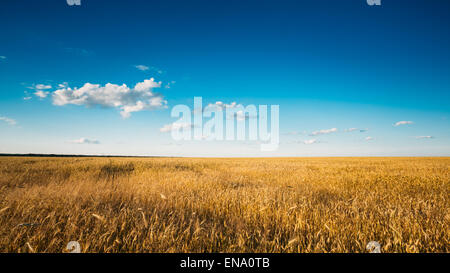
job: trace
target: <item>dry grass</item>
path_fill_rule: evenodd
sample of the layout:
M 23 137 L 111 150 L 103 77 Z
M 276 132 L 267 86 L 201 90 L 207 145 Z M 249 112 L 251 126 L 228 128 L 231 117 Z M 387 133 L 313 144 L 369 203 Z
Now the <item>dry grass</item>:
M 309 158 L 225 159 L 53 158 L 26 158 L 2 157 L 0 161 L 0 252 L 64 252 L 68 241 L 79 241 L 83 252 L 366 252 L 365 246 L 371 240 L 379 241 L 383 252 L 449 252 L 449 222 L 450 158 Z

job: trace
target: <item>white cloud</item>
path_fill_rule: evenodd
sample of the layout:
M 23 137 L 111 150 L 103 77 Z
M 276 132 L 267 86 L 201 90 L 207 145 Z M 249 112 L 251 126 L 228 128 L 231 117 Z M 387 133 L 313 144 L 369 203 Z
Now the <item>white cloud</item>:
M 315 139 L 309 139 L 311 140 L 307 140 L 303 141 L 304 144 L 309 145 L 314 144 L 319 142 Z
M 46 91 L 38 90 L 40 91 L 35 92 L 34 94 L 39 97 L 42 98 L 46 98 L 50 92 Z
M 374 140 L 374 138 L 369 136 L 370 137 L 366 137 L 365 140 L 368 141 Z
M 32 99 L 32 97 L 29 96 L 22 98 L 27 101 L 28 100 Z
M 402 125 L 406 125 L 415 123 L 412 121 L 400 121 L 398 122 L 397 122 L 393 125 L 396 127 Z
M 0 116 L 0 121 L 3 121 L 9 124 L 10 125 L 15 125 L 18 123 L 13 119 L 9 118 Z
M 146 71 L 150 69 L 148 66 L 142 65 L 136 65 L 135 68 L 137 68 L 137 69 L 142 71 Z
M 70 141 L 70 143 L 77 144 L 99 144 L 101 143 L 97 140 L 93 140 L 85 138 L 81 138 L 76 140 Z
M 34 95 L 35 95 L 40 98 L 46 98 L 50 92 L 45 90 L 51 89 L 52 87 L 51 85 L 41 84 L 34 84 L 30 87 L 27 88 L 35 90 Z
M 37 90 L 44 90 L 51 89 L 52 87 L 51 85 L 39 84 L 35 85 L 34 84 L 34 89 Z
M 164 100 L 161 94 L 154 93 L 152 89 L 161 87 L 161 82 L 155 82 L 153 78 L 152 78 L 136 84 L 134 88 L 129 88 L 126 84 L 118 85 L 109 83 L 104 86 L 97 84 L 86 83 L 80 88 L 76 88 L 64 87 L 53 92 L 52 96 L 54 105 L 61 106 L 70 104 L 77 105 L 84 105 L 87 107 L 97 106 L 110 107 L 121 109 L 120 115 L 121 114 L 123 118 L 129 118 L 132 112 L 136 112 L 146 110 L 151 110 L 166 107 L 167 101 Z
M 67 82 L 62 82 L 64 83 L 58 84 L 58 88 L 65 88 L 69 86 Z
M 189 129 L 193 128 L 193 124 L 189 123 L 170 123 L 172 124 L 167 124 L 160 128 L 160 132 L 165 133 L 170 132 L 173 130 L 179 130 L 181 129 L 186 130 L 191 130 Z
M 339 130 L 336 128 L 330 128 L 332 129 L 328 129 L 316 131 L 312 132 L 310 135 L 314 136 L 326 134 L 329 134 L 337 132 Z
M 349 129 L 345 129 L 344 132 L 351 132 L 358 131 L 362 133 L 363 132 L 369 131 L 367 130 L 369 129 L 365 129 L 351 128 L 347 128 Z
M 419 139 L 431 139 L 435 137 L 431 136 L 417 136 L 414 138 Z

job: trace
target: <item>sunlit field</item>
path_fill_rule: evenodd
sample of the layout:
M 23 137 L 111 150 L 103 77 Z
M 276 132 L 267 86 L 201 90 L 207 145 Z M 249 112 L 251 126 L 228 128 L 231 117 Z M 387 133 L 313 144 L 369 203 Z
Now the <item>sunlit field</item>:
M 270 158 L 238 159 L 148 158 L 39 158 L 1 157 L 0 162 L 0 252 L 67 252 L 66 247 L 69 241 L 78 241 L 82 252 L 142 252 L 146 253 L 187 252 L 367 252 L 366 245 L 371 241 L 380 242 L 382 252 L 449 252 L 449 228 L 450 158 Z

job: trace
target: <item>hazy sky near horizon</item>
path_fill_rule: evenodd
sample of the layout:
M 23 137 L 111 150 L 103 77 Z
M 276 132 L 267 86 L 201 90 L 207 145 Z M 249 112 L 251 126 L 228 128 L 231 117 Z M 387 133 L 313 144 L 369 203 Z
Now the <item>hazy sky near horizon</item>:
M 178 0 L 143 1 L 81 0 L 81 6 L 69 6 L 65 0 L 3 0 L 0 10 L 0 153 L 40 153 L 188 156 L 450 156 L 450 0 L 416 0 L 404 1 L 382 0 L 382 6 L 369 6 L 365 0 L 306 0 L 300 1 L 270 0 Z M 211 103 L 280 105 L 280 148 L 274 152 L 261 152 L 258 141 L 174 141 L 163 128 L 176 120 L 170 117 L 171 108 L 179 103 L 193 107 L 194 96 L 202 96 L 204 106 Z

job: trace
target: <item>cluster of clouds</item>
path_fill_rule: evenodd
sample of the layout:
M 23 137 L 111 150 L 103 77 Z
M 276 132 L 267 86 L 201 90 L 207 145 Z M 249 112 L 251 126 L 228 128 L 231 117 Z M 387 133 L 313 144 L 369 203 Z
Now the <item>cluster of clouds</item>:
M 192 123 L 182 122 L 173 122 L 175 123 L 166 124 L 158 130 L 162 133 L 168 133 L 174 130 L 191 130 L 195 127 Z M 329 129 L 325 129 L 312 132 L 309 136 L 316 136 L 330 134 L 340 131 L 336 128 L 331 128 Z M 76 140 L 70 141 L 70 143 L 75 144 L 101 144 L 98 140 L 89 139 L 85 138 L 81 138 Z M 308 145 L 321 143 L 323 142 L 315 138 L 301 141 L 299 142 Z M 342 131 L 345 132 L 365 132 L 369 130 L 367 129 L 349 128 Z M 416 136 L 415 139 L 430 139 L 435 138 L 432 136 Z M 227 107 L 233 107 L 238 104 L 234 104 L 223 105 L 219 103 L 223 110 Z M 15 124 L 14 120 L 1 117 L 0 116 L 0 120 L 4 120 L 10 123 Z M 371 136 L 368 136 L 363 139 L 366 141 L 372 141 L 376 139 Z M 202 136 L 201 139 L 207 139 L 209 136 Z M 291 131 L 290 135 L 297 135 L 297 132 L 292 133 Z M 412 123 L 404 123 L 407 124 L 413 124 Z
M 326 135 L 338 132 L 339 130 L 336 128 L 331 128 L 329 129 L 325 129 L 314 131 L 310 134 L 308 135 L 311 136 L 315 136 Z M 350 128 L 343 130 L 343 132 L 359 132 L 363 133 L 368 131 L 368 129 Z M 404 125 L 410 125 L 415 123 L 412 121 L 399 121 L 395 123 L 394 122 L 393 126 L 396 127 Z M 308 139 L 310 140 L 305 140 L 301 142 L 308 145 L 319 143 L 321 142 L 316 139 Z M 414 138 L 419 139 L 432 139 L 435 137 L 431 136 L 417 136 Z M 363 139 L 366 141 L 370 141 L 375 140 L 375 138 L 371 136 L 367 136 L 367 137 Z M 293 132 L 289 132 L 288 135 L 298 135 L 302 133 L 300 133 L 295 131 Z
M 40 99 L 43 99 L 47 97 L 50 93 L 50 91 L 48 90 L 52 89 L 52 85 L 50 84 L 31 84 L 33 85 L 26 87 L 34 91 L 33 94 Z M 31 100 L 32 98 L 28 91 L 25 91 L 25 95 L 27 95 L 22 99 L 27 100 Z
M 32 95 L 25 90 L 25 95 L 24 100 L 31 100 L 33 95 L 41 100 L 51 96 L 53 104 L 57 106 L 72 105 L 82 105 L 86 107 L 94 107 L 96 106 L 108 108 L 116 108 L 120 110 L 120 113 L 123 118 L 129 118 L 133 112 L 158 109 L 167 107 L 167 103 L 162 94 L 154 92 L 154 89 L 162 87 L 162 81 L 156 82 L 153 77 L 138 83 L 133 87 L 129 87 L 125 84 L 120 85 L 109 83 L 105 85 L 86 83 L 79 88 L 71 88 L 67 82 L 59 84 L 54 87 L 50 84 L 34 84 L 26 88 L 33 90 Z M 151 71 L 160 74 L 164 74 L 164 71 L 155 67 L 141 64 L 133 66 L 140 71 Z M 91 51 L 77 48 L 65 48 L 65 52 L 75 53 L 79 55 L 90 55 Z M 177 82 L 173 81 L 168 81 L 163 88 L 170 88 Z M 4 56 L 0 56 L 0 60 L 7 58 Z
M 133 87 L 129 87 L 125 84 L 120 85 L 109 83 L 105 85 L 86 83 L 81 88 L 70 88 L 67 82 L 58 84 L 53 92 L 49 91 L 54 87 L 50 84 L 34 84 L 28 88 L 34 91 L 33 95 L 40 99 L 44 99 L 51 95 L 53 104 L 57 106 L 72 105 L 82 105 L 86 107 L 93 107 L 97 106 L 111 108 L 115 108 L 120 110 L 120 115 L 124 118 L 129 118 L 133 112 L 163 108 L 167 108 L 167 102 L 160 93 L 155 93 L 153 89 L 162 88 L 162 82 L 156 82 L 153 77 L 138 83 Z M 192 129 L 194 124 L 186 123 L 173 123 L 167 124 L 160 128 L 160 132 L 165 133 L 181 129 Z M 219 101 L 208 104 L 207 108 L 218 111 L 240 107 L 241 105 L 235 102 L 225 103 Z M 156 67 L 141 64 L 133 66 L 140 71 L 149 71 L 161 75 L 166 72 Z M 308 136 L 316 136 L 327 135 L 339 132 L 338 128 L 332 128 L 314 131 Z M 230 117 L 239 120 L 245 120 L 251 118 L 256 118 L 241 110 L 232 113 L 234 115 Z M 75 144 L 100 144 L 99 140 L 84 138 L 80 138 L 69 142 Z M 74 48 L 65 48 L 66 51 L 86 56 L 93 53 L 86 50 Z M 17 125 L 16 119 L 0 116 L 0 120 L 10 125 Z M 395 127 L 414 124 L 414 121 L 398 121 L 392 125 Z M 363 133 L 368 131 L 368 129 L 350 128 L 343 130 L 343 132 L 359 132 Z M 315 138 L 302 141 L 306 145 L 316 144 L 322 142 Z M 435 137 L 426 135 L 424 136 L 416 136 L 415 139 L 431 139 Z M 170 88 L 176 81 L 170 81 L 163 86 L 165 88 Z M 306 133 L 290 132 L 289 135 L 307 134 Z M 0 56 L 0 62 L 6 60 L 7 56 Z M 375 139 L 369 135 L 365 140 L 370 141 Z M 28 95 L 23 100 L 30 100 L 32 97 Z
M 163 98 L 162 94 L 154 92 L 154 89 L 161 88 L 163 82 L 156 82 L 153 77 L 138 83 L 133 87 L 129 87 L 125 84 L 120 85 L 109 83 L 105 85 L 86 83 L 81 88 L 70 88 L 67 82 L 59 84 L 54 87 L 50 84 L 33 84 L 27 88 L 33 90 L 33 95 L 40 99 L 44 99 L 51 96 L 53 104 L 57 106 L 72 105 L 82 105 L 86 107 L 93 107 L 97 106 L 109 108 L 116 108 L 120 110 L 120 113 L 123 118 L 129 118 L 133 112 L 158 109 L 167 107 L 167 101 Z M 100 144 L 99 140 L 84 138 L 74 140 L 67 142 L 74 144 Z M 163 75 L 164 71 L 155 67 L 151 67 L 143 65 L 135 65 L 136 68 L 142 71 L 147 71 L 149 70 Z M 67 52 L 79 53 L 79 55 L 88 55 L 91 53 L 81 49 L 71 48 L 66 48 Z M 6 117 L 0 116 L 0 121 L 6 122 L 10 125 L 17 125 L 16 120 Z M 33 97 L 26 90 L 24 100 L 29 100 Z M 176 82 L 171 80 L 163 87 L 169 88 Z M 166 131 L 169 127 L 161 128 L 161 131 Z M 0 56 L 0 61 L 7 58 L 4 56 Z M 189 126 L 191 125 L 178 125 L 181 127 Z M 57 90 L 49 91 L 53 88 Z M 170 125 L 176 127 L 177 125 Z
M 124 84 L 120 85 L 109 83 L 105 85 L 86 83 L 81 88 L 70 88 L 67 83 L 62 83 L 57 86 L 58 89 L 52 92 L 48 91 L 53 86 L 44 84 L 36 84 L 28 88 L 35 90 L 34 95 L 41 99 L 45 98 L 51 94 L 53 104 L 57 106 L 71 105 L 83 105 L 87 107 L 93 107 L 97 106 L 111 108 L 116 108 L 120 110 L 120 113 L 123 118 L 129 118 L 133 112 L 137 112 L 146 110 L 150 110 L 167 107 L 167 102 L 162 95 L 153 91 L 156 88 L 161 88 L 162 82 L 156 82 L 153 77 L 138 83 L 132 89 Z M 31 97 L 24 97 L 25 100 L 31 99 Z
M 16 120 L 6 117 L 2 116 L 0 116 L 0 121 L 6 122 L 8 124 L 12 126 L 13 126 L 17 124 Z
M 46 90 L 48 90 L 52 88 L 52 86 L 51 85 L 41 84 L 36 84 L 29 88 L 35 90 L 34 95 L 42 99 L 47 97 L 48 96 L 50 92 Z
M 209 103 L 202 111 L 225 111 L 228 109 L 235 109 L 243 105 L 236 102 L 232 102 L 228 104 L 218 101 L 214 103 Z M 193 128 L 193 124 L 187 123 L 173 123 L 171 124 L 165 124 L 161 129 L 160 127 L 160 132 L 165 133 L 171 132 L 173 130 L 178 130 L 182 129 L 184 130 L 188 130 Z M 238 121 L 243 121 L 254 118 L 257 118 L 257 116 L 248 113 L 242 110 L 239 110 L 231 113 L 233 114 L 226 118 L 236 119 Z M 195 110 L 194 108 L 193 113 L 200 113 L 200 108 Z
M 165 133 L 171 132 L 173 130 L 189 130 L 193 128 L 193 124 L 189 123 L 170 123 L 172 124 L 167 124 L 160 128 L 160 132 Z M 208 106 L 216 110 L 220 111 L 224 110 L 228 108 L 235 108 L 241 106 L 235 102 L 228 104 L 219 101 L 213 104 L 208 104 Z M 314 131 L 308 135 L 310 136 L 318 136 L 331 134 L 339 132 L 339 128 L 331 128 L 329 129 L 323 129 Z M 233 119 L 234 117 L 238 120 L 244 120 L 250 118 L 248 114 L 241 110 L 234 113 Z M 344 133 L 357 132 L 364 133 L 370 130 L 366 128 L 363 129 L 359 128 L 349 128 L 342 130 Z M 316 137 L 312 139 L 304 140 L 299 142 L 306 145 L 310 145 L 314 144 L 321 143 Z M 393 124 L 396 128 L 401 125 L 415 124 L 411 121 L 400 121 Z M 289 135 L 297 135 L 306 134 L 306 132 L 301 132 L 294 131 L 286 134 Z M 432 136 L 416 136 L 415 139 L 430 139 L 435 138 Z M 366 141 L 372 141 L 376 139 L 371 136 L 368 136 L 363 139 Z

